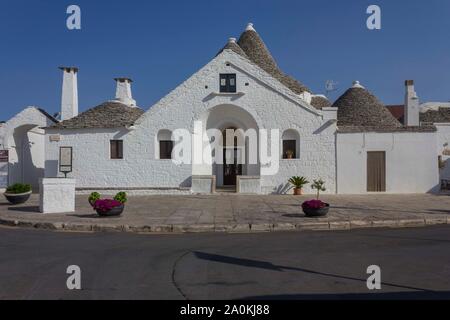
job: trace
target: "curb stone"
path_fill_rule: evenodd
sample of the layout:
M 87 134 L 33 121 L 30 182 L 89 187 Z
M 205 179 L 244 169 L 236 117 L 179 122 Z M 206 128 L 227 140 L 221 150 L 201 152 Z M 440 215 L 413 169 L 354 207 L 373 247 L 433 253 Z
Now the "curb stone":
M 0 225 L 12 227 L 30 228 L 48 230 L 76 231 L 81 232 L 120 232 L 143 233 L 191 233 L 214 232 L 243 233 L 272 232 L 276 231 L 311 230 L 315 231 L 326 230 L 348 230 L 364 228 L 396 228 L 419 227 L 442 224 L 450 224 L 450 218 L 441 218 L 423 218 L 392 220 L 371 220 L 327 221 L 305 222 L 296 224 L 290 223 L 245 224 L 219 224 L 215 225 L 211 224 L 199 225 L 147 225 L 139 226 L 103 224 L 73 223 L 30 221 L 0 218 Z

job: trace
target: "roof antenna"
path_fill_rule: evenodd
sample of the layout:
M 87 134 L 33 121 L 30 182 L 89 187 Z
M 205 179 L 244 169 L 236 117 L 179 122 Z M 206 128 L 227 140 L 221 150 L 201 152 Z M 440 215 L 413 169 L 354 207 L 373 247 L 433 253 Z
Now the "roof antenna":
M 338 86 L 338 82 L 337 82 L 333 80 L 327 80 L 325 84 L 326 96 L 328 97 L 330 92 L 336 91 Z

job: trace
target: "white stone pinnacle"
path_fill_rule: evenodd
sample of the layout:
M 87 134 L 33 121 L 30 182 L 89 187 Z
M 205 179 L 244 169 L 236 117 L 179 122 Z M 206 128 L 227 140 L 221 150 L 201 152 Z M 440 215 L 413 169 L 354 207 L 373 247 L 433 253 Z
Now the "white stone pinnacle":
M 354 81 L 353 84 L 352 88 L 360 88 L 365 89 L 364 86 L 361 85 L 359 81 Z
M 256 31 L 253 26 L 253 23 L 248 23 L 248 24 L 245 31 Z

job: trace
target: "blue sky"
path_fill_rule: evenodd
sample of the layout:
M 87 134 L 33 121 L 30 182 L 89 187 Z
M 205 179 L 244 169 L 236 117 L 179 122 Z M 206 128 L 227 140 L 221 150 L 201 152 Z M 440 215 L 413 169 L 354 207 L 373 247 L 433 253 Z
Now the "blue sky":
M 140 106 L 146 109 L 207 63 L 226 42 L 229 37 L 238 37 L 248 22 L 252 22 L 282 69 L 304 83 L 316 93 L 323 93 L 325 81 L 331 78 L 339 83 L 338 91 L 332 95 L 333 100 L 351 85 L 352 80 L 359 80 L 386 104 L 401 103 L 403 99 L 403 80 L 414 79 L 419 96 L 423 101 L 450 101 L 450 1 L 442 0 L 413 1 L 409 0 L 384 1 L 346 0 L 337 1 L 327 0 L 302 1 L 266 0 L 227 0 L 155 1 L 133 0 L 122 1 L 110 0 L 77 0 L 71 1 L 53 0 L 0 0 L 0 111 L 0 120 L 6 120 L 28 105 L 40 106 L 51 113 L 59 111 L 62 74 L 57 67 L 63 65 L 79 66 L 79 95 L 81 111 L 112 98 L 115 90 L 114 77 L 127 76 L 134 80 L 133 93 Z M 382 10 L 382 30 L 372 32 L 366 28 L 366 8 L 371 4 L 378 4 Z M 80 5 L 82 13 L 82 31 L 69 31 L 66 27 L 66 8 L 72 4 Z

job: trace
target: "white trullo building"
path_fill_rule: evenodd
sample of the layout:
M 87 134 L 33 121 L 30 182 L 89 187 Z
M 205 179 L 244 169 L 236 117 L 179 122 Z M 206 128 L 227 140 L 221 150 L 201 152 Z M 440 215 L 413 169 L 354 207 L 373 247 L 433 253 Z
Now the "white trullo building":
M 62 107 L 62 121 L 48 126 L 45 130 L 45 177 L 65 176 L 60 172 L 60 155 L 62 148 L 72 147 L 72 165 L 69 177 L 75 177 L 78 191 L 132 190 L 148 193 L 207 193 L 222 189 L 245 193 L 289 193 L 288 179 L 293 176 L 304 176 L 311 181 L 319 178 L 325 181 L 328 193 L 357 193 L 378 192 L 401 193 L 422 193 L 437 190 L 439 184 L 437 138 L 435 126 L 402 126 L 370 92 L 356 81 L 333 105 L 322 95 L 314 95 L 307 87 L 281 71 L 253 26 L 249 24 L 239 40 L 230 39 L 224 48 L 206 65 L 146 111 L 138 107 L 131 94 L 131 79 L 117 78 L 116 98 L 78 115 L 76 68 L 63 68 L 64 76 Z M 313 191 L 307 186 L 305 192 Z

